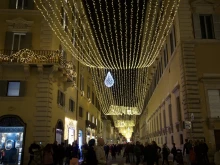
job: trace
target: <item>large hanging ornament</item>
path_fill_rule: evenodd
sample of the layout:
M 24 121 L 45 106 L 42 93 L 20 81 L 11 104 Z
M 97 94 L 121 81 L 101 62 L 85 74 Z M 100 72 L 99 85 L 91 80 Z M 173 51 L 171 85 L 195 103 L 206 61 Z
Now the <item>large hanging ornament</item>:
M 110 88 L 111 87 L 114 85 L 114 80 L 110 72 L 108 72 L 104 82 L 106 86 Z

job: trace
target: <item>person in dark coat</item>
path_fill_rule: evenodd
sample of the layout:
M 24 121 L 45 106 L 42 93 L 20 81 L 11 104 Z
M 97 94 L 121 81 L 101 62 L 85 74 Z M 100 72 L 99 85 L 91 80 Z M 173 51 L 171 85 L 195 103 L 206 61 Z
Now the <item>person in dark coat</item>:
M 154 165 L 154 160 L 152 159 L 153 157 L 152 151 L 152 147 L 149 143 L 148 145 L 148 142 L 146 142 L 144 148 L 143 155 L 144 153 L 144 162 L 148 163 L 146 164 L 149 165 Z
M 152 158 L 155 164 L 156 163 L 158 165 L 159 165 L 159 162 L 161 149 L 154 140 L 153 142 L 152 140 L 152 152 L 151 150 L 152 154 Z
M 91 139 L 89 142 L 89 146 L 86 160 L 86 164 L 89 165 L 97 165 L 98 163 L 98 162 L 94 148 L 95 144 L 95 139 Z
M 176 161 L 177 150 L 175 146 L 175 143 L 173 143 L 173 148 L 172 146 L 171 152 L 173 155 L 173 162 Z
M 29 165 L 30 165 L 34 158 L 34 150 L 40 150 L 40 146 L 37 144 L 35 143 L 37 142 L 34 142 L 30 145 L 29 150 L 30 158 L 28 164 Z
M 168 157 L 170 153 L 169 147 L 168 149 L 166 142 L 163 146 L 162 150 L 163 160 L 162 165 L 163 165 L 165 161 L 166 161 L 168 165 L 169 165 Z

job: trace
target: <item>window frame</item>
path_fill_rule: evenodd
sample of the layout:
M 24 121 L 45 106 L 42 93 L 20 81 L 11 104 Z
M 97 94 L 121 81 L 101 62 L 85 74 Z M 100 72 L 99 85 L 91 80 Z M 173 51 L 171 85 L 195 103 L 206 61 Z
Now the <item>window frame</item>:
M 21 42 L 21 36 L 26 36 L 26 33 L 19 33 L 15 32 L 17 33 L 13 33 L 12 44 L 12 50 L 11 48 L 12 52 L 14 50 L 20 50 Z M 16 49 L 14 49 L 15 43 L 14 44 L 15 38 L 16 35 L 19 36 L 19 41 L 17 46 L 19 47 Z
M 200 24 L 201 36 L 202 39 L 215 39 L 214 23 L 213 19 L 213 15 L 211 14 L 199 14 L 199 20 Z M 207 26 L 206 17 L 210 17 L 211 22 L 212 34 L 212 38 L 209 38 L 208 34 L 208 30 Z M 203 37 L 201 20 L 201 18 L 202 16 L 204 21 L 205 35 L 207 37 L 203 38 Z
M 74 112 L 75 108 L 75 103 L 73 99 L 69 99 L 69 111 Z
M 7 88 L 6 93 L 6 97 L 20 97 L 21 83 L 21 81 L 7 81 Z M 11 83 L 15 82 L 19 82 L 19 92 L 17 96 L 13 95 L 14 96 L 10 96 L 8 95 L 9 89 L 9 83 L 13 82 Z
M 18 9 L 24 10 L 25 6 L 23 5 L 25 5 L 25 1 L 29 1 L 28 0 L 20 0 L 21 1 L 22 1 L 22 5 L 20 9 L 18 5 L 19 5 L 19 0 L 18 0 L 16 0 L 16 4 L 15 8 Z

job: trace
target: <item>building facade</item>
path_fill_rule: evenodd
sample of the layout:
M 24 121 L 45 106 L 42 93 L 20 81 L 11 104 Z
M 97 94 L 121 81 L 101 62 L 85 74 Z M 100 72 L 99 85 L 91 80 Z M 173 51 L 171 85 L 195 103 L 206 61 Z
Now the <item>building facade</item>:
M 100 108 L 93 85 L 89 68 L 85 67 L 72 57 L 70 53 L 65 49 L 35 6 L 33 0 L 4 0 L 0 2 L 0 21 L 1 23 L 0 36 L 0 105 L 1 109 L 0 114 L 0 148 L 6 150 L 6 159 L 9 163 L 26 164 L 29 159 L 28 147 L 34 142 L 44 146 L 48 143 L 52 143 L 56 140 L 59 143 L 64 142 L 71 145 L 73 141 L 78 140 L 79 146 L 86 142 L 90 139 L 99 137 L 101 130 L 101 115 Z M 77 42 L 77 39 L 71 42 Z
M 185 0 L 180 3 L 179 8 L 172 27 L 163 47 L 159 55 L 153 65 L 149 68 L 150 74 L 148 81 L 149 88 L 146 100 L 146 106 L 138 122 L 139 126 L 136 130 L 140 133 L 140 138 L 143 142 L 148 141 L 155 141 L 161 146 L 166 142 L 170 148 L 174 142 L 178 148 L 182 149 L 185 139 L 201 140 L 205 140 L 209 147 L 209 150 L 212 155 L 220 146 L 219 133 L 220 128 L 219 111 L 220 106 L 219 89 L 220 67 L 218 63 L 220 57 L 218 52 L 220 51 L 220 14 L 219 1 L 193 0 Z

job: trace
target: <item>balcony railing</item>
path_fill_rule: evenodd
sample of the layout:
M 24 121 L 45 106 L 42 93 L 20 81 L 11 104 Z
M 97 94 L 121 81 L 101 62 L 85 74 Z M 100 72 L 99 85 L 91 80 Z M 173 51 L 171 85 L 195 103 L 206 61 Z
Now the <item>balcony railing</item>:
M 76 72 L 72 61 L 67 61 L 63 58 L 61 53 L 60 51 L 44 50 L 31 50 L 27 49 L 15 50 L 7 50 L 3 49 L 5 50 L 0 50 L 0 63 L 15 63 L 34 64 L 56 64 L 60 66 L 61 68 L 65 69 L 67 75 L 72 78 L 77 77 Z

